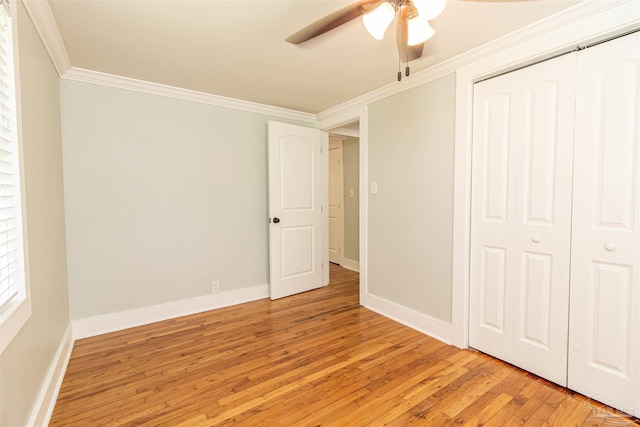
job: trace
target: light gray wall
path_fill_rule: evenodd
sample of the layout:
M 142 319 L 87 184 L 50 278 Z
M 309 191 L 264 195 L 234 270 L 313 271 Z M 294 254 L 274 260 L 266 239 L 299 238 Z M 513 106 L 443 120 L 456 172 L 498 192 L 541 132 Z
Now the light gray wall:
M 212 280 L 219 280 L 223 291 L 268 283 L 268 232 L 267 121 L 274 117 L 93 84 L 62 80 L 61 88 L 70 301 L 71 316 L 73 320 L 210 294 Z
M 343 142 L 344 187 L 344 242 L 345 246 L 344 257 L 359 262 L 359 142 L 358 138 L 345 138 Z M 350 191 L 353 191 L 353 196 L 350 195 Z
M 32 302 L 32 315 L 16 337 L 0 356 L 0 426 L 25 426 L 29 416 L 69 321 L 67 286 L 63 184 L 58 76 L 21 2 L 16 1 L 19 33 L 20 78 L 21 82 L 25 187 L 26 193 L 29 273 Z
M 369 180 L 378 182 L 378 195 L 369 195 L 368 252 L 368 287 L 370 293 L 427 315 L 446 321 L 451 321 L 452 265 L 452 243 L 455 89 L 455 76 L 451 74 L 371 104 L 369 108 L 368 124 Z

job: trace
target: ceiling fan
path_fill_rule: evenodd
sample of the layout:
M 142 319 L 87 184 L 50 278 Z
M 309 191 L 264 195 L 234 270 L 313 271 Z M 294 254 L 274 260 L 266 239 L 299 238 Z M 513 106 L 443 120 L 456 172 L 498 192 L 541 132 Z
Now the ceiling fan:
M 363 15 L 363 22 L 368 32 L 376 39 L 381 41 L 395 17 L 396 23 L 396 42 L 399 55 L 399 62 L 405 62 L 405 75 L 410 76 L 409 62 L 421 57 L 424 49 L 424 42 L 434 35 L 434 31 L 428 22 L 438 16 L 443 10 L 446 5 L 447 0 L 363 0 L 343 8 L 313 23 L 288 37 L 286 41 L 293 44 L 300 44 L 312 39 L 340 26 L 358 17 Z M 398 81 L 402 80 L 402 72 L 398 70 Z

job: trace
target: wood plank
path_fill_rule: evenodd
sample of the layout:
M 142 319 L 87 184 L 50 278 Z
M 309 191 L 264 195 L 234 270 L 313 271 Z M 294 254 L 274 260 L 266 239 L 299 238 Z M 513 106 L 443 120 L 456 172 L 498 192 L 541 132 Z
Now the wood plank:
M 443 425 L 504 426 L 508 425 L 585 426 L 605 425 L 606 416 L 621 417 L 601 405 L 481 353 L 452 347 L 359 306 L 358 273 L 332 265 L 330 286 L 275 301 L 265 299 L 76 341 L 51 421 L 51 426 L 131 425 L 201 427 L 235 425 L 293 426 L 298 425 Z M 637 419 L 626 418 L 629 425 L 640 426 Z

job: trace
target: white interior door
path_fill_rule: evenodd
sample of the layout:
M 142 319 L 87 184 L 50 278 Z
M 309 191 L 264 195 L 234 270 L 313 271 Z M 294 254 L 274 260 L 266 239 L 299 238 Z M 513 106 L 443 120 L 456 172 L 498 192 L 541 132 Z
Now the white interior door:
M 325 238 L 328 231 L 326 213 L 323 209 L 327 196 L 327 159 L 328 134 L 319 130 L 270 121 L 268 126 L 270 248 L 270 297 L 274 299 L 317 288 L 327 283 L 328 275 L 323 272 L 328 271 Z
M 636 33 L 581 51 L 578 55 L 574 189 L 569 362 L 568 387 L 636 416 L 640 413 L 640 108 L 640 34 Z
M 343 201 L 344 197 L 343 160 L 343 151 L 342 140 L 331 136 L 337 140 L 329 142 L 329 207 L 328 211 L 329 225 L 329 261 L 337 264 L 342 265 L 343 261 L 344 235 L 344 226 Z
M 575 89 L 575 55 L 571 54 L 476 84 L 474 92 L 474 129 L 472 193 L 470 312 L 469 345 L 562 385 L 566 384 L 571 222 L 572 156 Z

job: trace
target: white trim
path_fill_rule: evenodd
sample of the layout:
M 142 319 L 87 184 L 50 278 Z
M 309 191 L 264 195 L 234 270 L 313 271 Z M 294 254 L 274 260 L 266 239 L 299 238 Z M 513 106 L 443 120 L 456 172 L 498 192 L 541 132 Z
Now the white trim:
M 80 339 L 117 331 L 165 320 L 225 307 L 262 299 L 269 297 L 269 285 L 259 285 L 208 295 L 186 299 L 119 312 L 82 319 L 72 321 L 74 339 Z
M 136 91 L 178 99 L 250 112 L 316 124 L 316 116 L 312 114 L 246 101 L 171 86 L 114 75 L 75 67 L 71 67 L 60 77 L 69 80 L 97 84 L 105 86 Z
M 320 176 L 322 196 L 322 203 L 324 207 L 321 212 L 323 232 L 323 257 L 322 266 L 324 274 L 323 277 L 323 286 L 327 286 L 330 282 L 329 253 L 329 238 L 330 234 L 329 217 L 329 134 L 324 131 L 321 146 L 321 160 L 322 164 Z
M 370 294 L 368 294 L 364 302 L 360 302 L 363 306 L 384 316 L 425 334 L 445 343 L 452 344 L 451 337 L 453 336 L 451 324 L 384 299 Z
M 360 108 L 359 121 L 359 194 L 360 198 L 359 203 L 359 265 L 360 281 L 359 298 L 362 305 L 368 294 L 368 189 L 369 185 L 368 168 L 368 107 Z
M 365 301 L 368 287 L 367 270 L 368 242 L 367 238 L 368 222 L 368 165 L 368 108 L 365 104 L 360 106 L 355 106 L 325 115 L 318 123 L 318 128 L 330 132 L 332 129 L 340 127 L 355 121 L 359 121 L 359 212 L 359 262 L 358 269 L 360 274 L 359 281 L 359 300 L 361 304 Z
M 499 49 L 457 70 L 456 93 L 456 117 L 454 171 L 454 213 L 453 236 L 452 336 L 451 340 L 454 345 L 463 348 L 468 347 L 469 261 L 471 175 L 471 143 L 473 87 L 474 82 L 548 57 L 569 48 L 599 40 L 640 27 L 640 8 L 637 0 L 620 0 L 618 1 L 589 1 L 562 15 L 563 19 L 556 18 L 548 20 L 554 24 L 553 28 L 545 22 L 535 34 L 531 34 L 534 29 L 528 28 L 523 34 L 529 34 L 529 38 L 517 43 L 508 44 L 503 40 L 496 44 Z
M 31 316 L 32 312 L 30 295 L 28 293 L 22 297 L 16 296 L 12 302 L 11 302 L 5 307 L 0 315 L 0 354 L 2 354 Z
M 359 272 L 359 261 L 354 260 L 347 258 L 343 258 L 341 265 L 341 267 L 357 272 Z
M 68 324 L 59 346 L 53 359 L 46 376 L 38 396 L 27 425 L 32 426 L 43 427 L 48 426 L 59 393 L 72 351 L 74 342 L 72 334 L 72 325 Z
M 62 76 L 71 66 L 70 60 L 65 45 L 47 1 L 39 0 L 22 0 L 26 10 L 32 21 L 48 53 L 59 76 Z
M 19 180 L 19 194 L 16 200 L 20 217 L 20 225 L 16 228 L 19 234 L 17 242 L 19 258 L 22 262 L 18 272 L 24 282 L 24 286 L 8 305 L 4 307 L 0 313 L 0 355 L 4 351 L 26 323 L 32 314 L 32 307 L 30 283 L 29 254 L 27 224 L 27 212 L 23 138 L 22 123 L 21 84 L 21 66 L 19 58 L 20 50 L 18 37 L 19 25 L 18 19 L 12 19 L 12 39 L 15 93 L 15 102 L 17 149 Z
M 331 129 L 330 132 L 331 135 L 344 136 L 348 137 L 359 138 L 359 130 L 355 129 L 351 129 L 344 127 L 339 128 Z
M 338 130 L 343 127 L 352 123 L 360 118 L 361 118 L 363 110 L 367 105 L 363 103 L 350 105 L 342 109 L 335 110 L 331 109 L 316 115 L 317 125 L 318 128 L 332 133 L 334 129 Z M 359 134 L 362 132 L 363 128 L 362 122 L 359 125 Z

